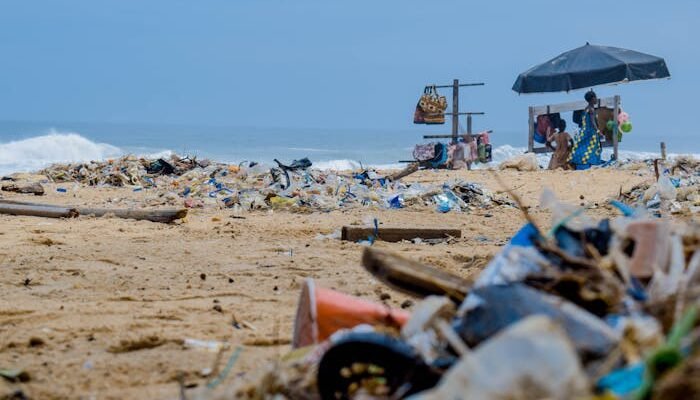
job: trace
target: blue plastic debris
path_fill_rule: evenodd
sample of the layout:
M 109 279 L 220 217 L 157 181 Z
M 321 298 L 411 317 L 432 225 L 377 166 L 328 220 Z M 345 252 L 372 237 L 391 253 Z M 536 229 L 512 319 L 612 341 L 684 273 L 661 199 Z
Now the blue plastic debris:
M 596 384 L 596 388 L 601 391 L 607 391 L 617 396 L 624 397 L 630 395 L 638 389 L 642 384 L 645 372 L 645 363 L 638 363 L 626 368 L 616 370 L 600 378 Z

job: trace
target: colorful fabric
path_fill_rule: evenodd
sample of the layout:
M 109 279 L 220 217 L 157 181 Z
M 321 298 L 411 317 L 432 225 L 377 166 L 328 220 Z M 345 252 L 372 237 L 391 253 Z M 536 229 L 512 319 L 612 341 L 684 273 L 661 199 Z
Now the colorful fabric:
M 490 137 L 488 132 L 486 131 L 478 134 L 480 142 L 481 143 L 485 145 L 491 144 L 490 143 Z
M 418 161 L 425 161 L 432 160 L 436 155 L 436 143 L 429 143 L 425 144 L 417 144 L 414 149 L 413 154 L 414 159 Z
M 569 156 L 567 161 L 575 165 L 576 170 L 586 169 L 593 165 L 597 165 L 601 163 L 601 150 L 600 139 L 595 127 L 593 120 L 596 114 L 589 112 L 585 112 L 582 122 L 582 129 L 576 136 Z
M 446 165 L 448 158 L 448 145 L 441 143 L 436 143 L 435 150 L 436 154 L 434 158 L 428 162 L 432 168 L 438 168 Z

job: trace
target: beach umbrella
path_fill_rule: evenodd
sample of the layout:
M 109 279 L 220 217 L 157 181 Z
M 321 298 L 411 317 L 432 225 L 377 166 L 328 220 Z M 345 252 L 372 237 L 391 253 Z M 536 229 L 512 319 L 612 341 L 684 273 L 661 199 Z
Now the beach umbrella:
M 670 74 L 663 58 L 631 50 L 613 47 L 593 45 L 587 44 L 562 54 L 542 64 L 532 67 L 518 76 L 512 88 L 517 93 L 535 93 L 569 91 L 582 88 L 589 88 L 597 85 L 606 84 L 622 83 L 631 81 L 669 78 Z

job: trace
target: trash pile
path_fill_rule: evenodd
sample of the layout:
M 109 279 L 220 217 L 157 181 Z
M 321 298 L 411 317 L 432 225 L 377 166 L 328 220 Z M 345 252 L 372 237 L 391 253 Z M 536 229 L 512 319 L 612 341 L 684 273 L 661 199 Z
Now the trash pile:
M 628 191 L 620 194 L 620 200 L 631 206 L 642 207 L 652 210 L 668 212 L 674 214 L 695 214 L 700 213 L 700 160 L 687 157 L 682 157 L 676 159 L 669 167 L 657 162 L 650 161 L 648 166 L 654 168 L 657 179 L 654 184 L 639 184 Z
M 434 206 L 439 212 L 466 211 L 500 205 L 514 206 L 507 197 L 495 195 L 477 184 L 457 181 L 449 182 L 439 186 L 416 183 L 411 185 L 380 176 L 376 171 L 368 170 L 345 174 L 311 168 L 312 164 L 308 159 L 296 160 L 287 166 L 276 160 L 277 166 L 272 168 L 253 162 L 246 162 L 236 165 L 218 163 L 173 155 L 170 159 L 151 160 L 129 156 L 110 161 L 70 164 L 57 164 L 40 171 L 54 182 L 73 182 L 90 186 L 125 186 L 137 191 L 152 189 L 146 205 L 184 205 L 188 208 L 210 206 L 233 208 L 235 212 L 265 209 L 285 209 L 298 212 L 325 211 L 351 207 L 400 208 L 412 206 Z
M 373 398 L 450 399 L 637 399 L 699 398 L 700 331 L 697 327 L 700 296 L 700 226 L 637 214 L 596 221 L 586 216 L 579 207 L 564 205 L 548 194 L 542 203 L 552 211 L 553 227 L 545 231 L 528 221 L 472 283 L 431 267 L 405 268 L 414 262 L 372 247 L 364 249 L 363 266 L 381 281 L 421 299 L 411 312 L 392 308 L 315 286 L 312 280 L 305 283 L 298 306 L 293 341 L 294 350 L 266 373 L 260 383 L 240 390 L 236 396 L 252 398 L 325 399 Z M 386 271 L 392 269 L 402 272 L 402 280 L 393 279 Z M 618 202 L 626 214 L 631 209 Z

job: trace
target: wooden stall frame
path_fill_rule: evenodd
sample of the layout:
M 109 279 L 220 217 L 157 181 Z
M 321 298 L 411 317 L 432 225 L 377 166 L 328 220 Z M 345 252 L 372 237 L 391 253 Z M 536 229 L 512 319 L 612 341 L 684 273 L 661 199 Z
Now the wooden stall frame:
M 452 118 L 452 125 L 451 134 L 437 134 L 423 135 L 423 139 L 451 139 L 451 143 L 454 144 L 458 142 L 459 137 L 463 137 L 467 142 L 471 142 L 473 139 L 472 124 L 472 115 L 485 115 L 485 112 L 459 112 L 459 87 L 485 86 L 484 82 L 460 84 L 458 79 L 454 79 L 452 85 L 425 85 L 428 86 L 433 86 L 436 88 L 452 88 L 452 111 L 445 115 L 450 115 Z M 467 134 L 459 134 L 459 115 L 467 115 Z M 416 161 L 406 160 L 400 160 L 401 163 L 410 163 Z M 469 169 L 471 169 L 471 163 L 467 163 Z M 493 133 L 490 129 L 488 132 Z
M 459 112 L 459 87 L 485 86 L 484 82 L 460 84 L 458 79 L 454 79 L 452 85 L 426 85 L 429 86 L 434 86 L 437 88 L 452 88 L 452 110 L 449 114 L 452 118 L 452 124 L 451 135 L 425 135 L 424 138 L 441 138 L 451 138 L 453 143 L 457 143 L 459 137 L 464 135 L 459 135 L 459 115 L 467 115 L 467 135 L 471 140 L 472 116 L 475 115 L 485 115 L 485 112 Z
M 537 116 L 545 114 L 567 112 L 581 110 L 585 109 L 588 104 L 584 101 L 571 102 L 537 106 L 530 106 L 528 109 L 528 152 L 533 152 L 537 154 L 551 152 L 552 150 L 546 147 L 534 147 L 535 120 Z M 618 160 L 618 148 L 617 121 L 621 103 L 621 99 L 619 95 L 598 99 L 597 107 L 609 107 L 613 109 L 613 125 L 612 143 L 607 142 L 601 143 L 602 147 L 613 147 L 614 159 Z

